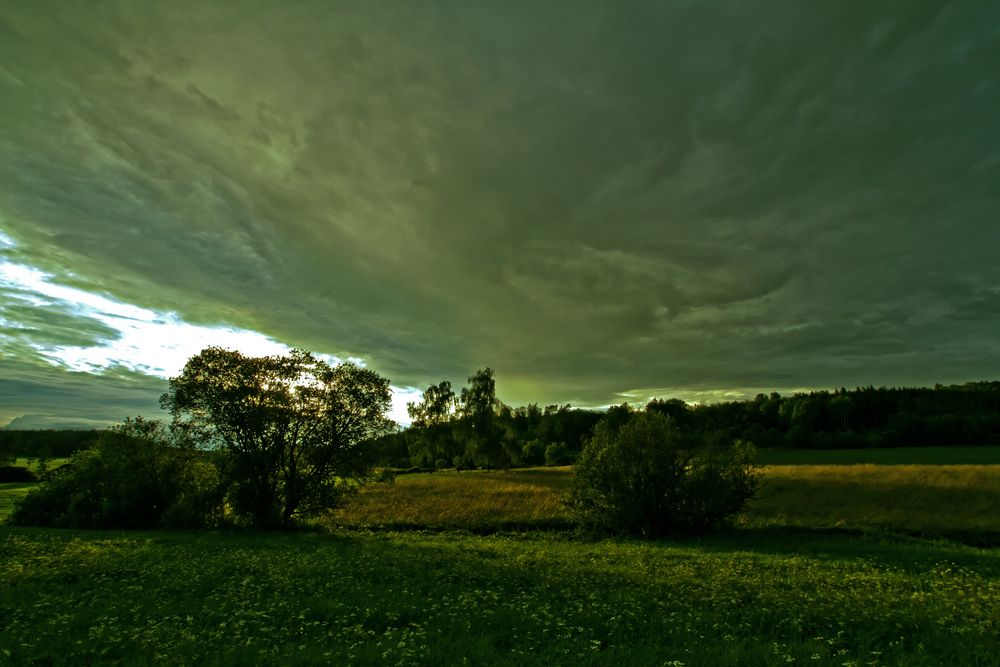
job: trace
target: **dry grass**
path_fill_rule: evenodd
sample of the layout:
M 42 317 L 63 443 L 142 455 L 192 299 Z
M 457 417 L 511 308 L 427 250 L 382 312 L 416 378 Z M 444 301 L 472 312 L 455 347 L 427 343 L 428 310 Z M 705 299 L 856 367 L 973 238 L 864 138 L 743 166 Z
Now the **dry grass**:
M 332 519 L 337 525 L 357 527 L 428 528 L 457 528 L 474 530 L 505 527 L 540 528 L 564 525 L 569 521 L 569 513 L 562 499 L 570 479 L 569 467 L 537 468 L 508 471 L 446 471 L 427 474 L 399 475 L 393 485 L 379 484 L 366 488 L 343 509 L 335 512 Z

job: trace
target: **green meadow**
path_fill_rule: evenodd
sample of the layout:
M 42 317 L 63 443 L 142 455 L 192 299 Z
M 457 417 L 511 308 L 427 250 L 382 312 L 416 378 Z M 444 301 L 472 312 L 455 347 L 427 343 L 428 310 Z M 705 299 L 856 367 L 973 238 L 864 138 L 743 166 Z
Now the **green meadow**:
M 0 664 L 354 664 L 777 665 L 994 665 L 1000 645 L 1000 465 L 911 461 L 925 453 L 894 450 L 899 464 L 819 460 L 764 465 L 762 491 L 731 528 L 705 537 L 647 542 L 595 539 L 574 532 L 561 497 L 573 475 L 570 468 L 399 475 L 393 484 L 375 484 L 309 530 L 290 533 L 224 532 L 111 532 L 0 528 Z M 0 488 L 0 513 L 25 488 Z
M 923 465 L 983 465 L 1000 464 L 1000 446 L 948 446 L 941 447 L 870 448 L 864 449 L 759 449 L 759 459 L 761 463 L 769 465 L 844 465 L 867 464 L 898 465 L 902 464 Z
M 0 520 L 3 520 L 6 516 L 12 512 L 16 500 L 32 489 L 36 485 L 33 483 L 2 483 L 0 486 Z

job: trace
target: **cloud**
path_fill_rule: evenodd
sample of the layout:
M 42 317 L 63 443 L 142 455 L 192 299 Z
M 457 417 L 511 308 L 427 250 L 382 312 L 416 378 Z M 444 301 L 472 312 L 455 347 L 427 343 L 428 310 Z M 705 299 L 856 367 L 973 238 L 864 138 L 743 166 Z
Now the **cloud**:
M 459 383 L 478 367 L 493 365 L 505 400 L 607 405 L 623 392 L 668 391 L 688 395 L 844 385 L 947 382 L 997 375 L 1000 357 L 992 340 L 1000 278 L 995 109 L 1000 101 L 994 69 L 997 8 L 946 2 L 824 9 L 787 2 L 778 12 L 735 2 L 633 4 L 582 2 L 524 9 L 476 3 L 346 5 L 246 3 L 238 13 L 211 2 L 179 9 L 168 5 L 19 6 L 5 13 L 0 32 L 9 54 L 0 71 L 0 226 L 15 244 L 5 250 L 10 261 L 41 268 L 57 282 L 201 325 L 257 331 L 278 342 L 365 361 L 401 386 L 421 387 L 445 377 Z M 14 294 L 4 317 L 64 345 L 73 337 L 72 313 L 44 312 Z M 79 331 L 82 346 L 112 334 L 90 324 Z
M 28 428 L 58 428 L 70 426 L 78 428 L 103 428 L 126 417 L 141 414 L 151 417 L 159 417 L 158 398 L 166 389 L 166 381 L 123 368 L 110 369 L 100 375 L 71 371 L 60 367 L 29 361 L 21 361 L 6 357 L 0 359 L 0 426 Z

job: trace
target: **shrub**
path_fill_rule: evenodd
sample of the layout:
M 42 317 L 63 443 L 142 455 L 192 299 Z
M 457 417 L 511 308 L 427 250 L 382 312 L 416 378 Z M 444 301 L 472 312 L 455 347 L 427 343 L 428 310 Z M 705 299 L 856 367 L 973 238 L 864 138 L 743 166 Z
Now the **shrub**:
M 573 453 L 568 449 L 564 443 L 550 443 L 545 450 L 545 465 L 550 466 L 554 466 L 567 465 L 573 462 Z
M 727 446 L 685 442 L 672 419 L 655 412 L 633 413 L 621 426 L 603 421 L 597 425 L 576 466 L 570 504 L 583 524 L 597 530 L 648 537 L 700 532 L 725 521 L 739 511 L 755 491 L 757 469 L 753 462 L 753 446 L 738 440 Z
M 444 469 L 448 467 L 448 463 L 444 458 L 439 458 L 435 460 L 434 467 L 438 470 Z
M 376 471 L 373 477 L 373 482 L 389 485 L 394 485 L 396 480 L 396 474 L 391 468 L 384 468 Z
M 545 459 L 545 451 L 546 447 L 543 441 L 538 439 L 534 439 L 527 442 L 522 446 L 521 457 L 522 462 L 527 465 L 540 465 L 544 463 Z
M 146 528 L 159 526 L 196 527 L 216 524 L 221 518 L 225 487 L 218 469 L 209 453 L 186 450 L 172 444 L 169 433 L 158 423 L 137 418 L 103 433 L 93 448 L 77 452 L 68 464 L 50 473 L 44 482 L 20 499 L 10 519 L 11 523 L 22 525 L 87 528 Z

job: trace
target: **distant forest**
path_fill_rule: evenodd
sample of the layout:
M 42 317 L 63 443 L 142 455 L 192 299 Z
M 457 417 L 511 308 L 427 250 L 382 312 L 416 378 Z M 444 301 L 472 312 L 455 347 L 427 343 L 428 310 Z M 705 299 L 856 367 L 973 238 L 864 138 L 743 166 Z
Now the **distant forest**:
M 692 440 L 717 439 L 724 441 L 743 439 L 763 448 L 848 448 L 925 446 L 1000 445 L 1000 381 L 921 388 L 882 388 L 868 387 L 782 396 L 778 393 L 760 394 L 751 400 L 692 405 L 677 399 L 655 399 L 642 408 L 670 416 Z M 510 407 L 496 400 L 491 369 L 485 369 L 470 377 L 470 385 L 455 395 L 446 381 L 427 389 L 423 401 L 410 405 L 411 426 L 377 440 L 372 447 L 375 465 L 403 468 L 478 467 L 503 467 L 525 465 L 559 465 L 572 463 L 599 420 L 623 415 L 634 408 L 618 406 L 606 411 L 575 409 L 568 405 Z M 32 431 L 0 430 L 0 462 L 18 457 L 61 458 L 92 445 L 101 432 L 64 430 Z
M 783 396 L 777 393 L 761 394 L 750 400 L 690 405 L 679 399 L 654 399 L 643 408 L 669 416 L 692 442 L 746 440 L 765 448 L 850 448 L 922 446 L 1000 445 L 1000 382 L 975 382 L 930 388 L 881 388 L 869 387 Z M 483 419 L 471 399 L 492 389 L 492 372 L 489 368 L 470 377 L 470 386 L 455 397 L 447 382 L 427 390 L 422 403 L 411 405 L 412 427 L 379 439 L 376 450 L 379 465 L 427 468 L 458 466 L 559 465 L 573 462 L 600 419 L 623 416 L 633 409 L 624 404 L 605 411 L 574 409 L 569 405 L 540 407 L 534 404 L 513 408 L 497 402 Z

